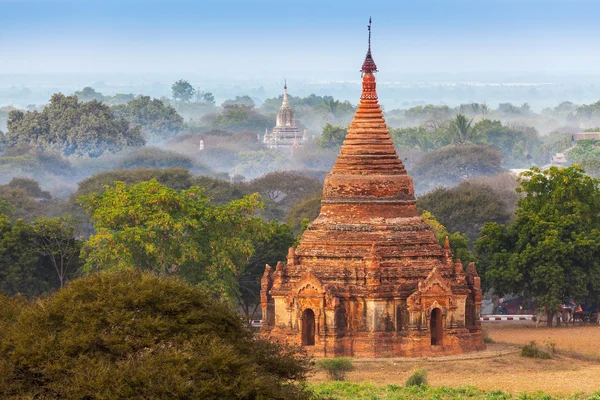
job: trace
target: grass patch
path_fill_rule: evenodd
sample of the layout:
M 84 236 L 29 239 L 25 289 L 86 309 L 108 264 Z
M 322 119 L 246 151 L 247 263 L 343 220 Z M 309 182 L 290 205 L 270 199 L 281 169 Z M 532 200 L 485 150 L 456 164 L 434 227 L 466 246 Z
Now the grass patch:
M 411 376 L 407 379 L 406 384 L 407 387 L 417 386 L 418 387 L 427 385 L 427 370 L 425 369 L 419 369 L 415 371 L 414 371 Z
M 344 357 L 338 357 L 340 358 L 321 359 L 316 362 L 317 367 L 325 370 L 330 378 L 336 381 L 342 381 L 345 379 L 346 373 L 354 369 L 351 359 Z
M 510 399 L 521 400 L 553 400 L 558 398 L 542 392 L 524 393 L 513 395 L 498 390 L 492 391 L 486 391 L 470 386 L 456 388 L 444 387 L 417 386 L 405 387 L 394 385 L 377 386 L 372 384 L 343 382 L 325 382 L 311 385 L 315 400 L 402 400 L 443 399 L 506 400 Z M 600 400 L 600 391 L 590 395 L 578 393 L 565 398 L 572 399 Z
M 522 347 L 521 352 L 521 356 L 523 357 L 543 359 L 551 359 L 551 355 L 548 353 L 539 349 L 535 341 L 531 341 L 530 343 Z

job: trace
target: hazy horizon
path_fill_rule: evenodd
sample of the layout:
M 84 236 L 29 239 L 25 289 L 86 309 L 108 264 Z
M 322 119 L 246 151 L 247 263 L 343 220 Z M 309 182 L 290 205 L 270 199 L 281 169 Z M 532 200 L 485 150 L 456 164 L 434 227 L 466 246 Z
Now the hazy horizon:
M 600 9 L 600 4 L 589 0 L 494 0 L 480 1 L 462 0 L 384 1 L 368 3 L 335 0 L 324 3 L 311 0 L 297 3 L 268 0 L 243 1 L 175 1 L 107 0 L 0 0 L 1 50 L 0 74 L 199 74 L 208 79 L 262 79 L 267 76 L 312 80 L 354 79 L 366 50 L 368 17 L 373 16 L 373 53 L 380 70 L 395 80 L 406 74 L 462 74 L 470 72 L 516 74 L 596 74 L 600 54 L 599 31 L 595 17 Z

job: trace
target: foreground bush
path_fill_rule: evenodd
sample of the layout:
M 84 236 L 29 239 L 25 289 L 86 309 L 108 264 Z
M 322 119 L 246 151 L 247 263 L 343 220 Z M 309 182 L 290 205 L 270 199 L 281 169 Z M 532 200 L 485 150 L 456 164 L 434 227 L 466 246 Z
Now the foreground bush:
M 412 375 L 407 379 L 406 384 L 407 387 L 416 386 L 426 386 L 427 384 L 427 370 L 425 369 L 419 369 L 415 371 L 414 371 Z
M 534 358 L 543 359 L 549 359 L 551 358 L 550 354 L 546 352 L 539 349 L 535 341 L 531 341 L 529 344 L 522 347 L 521 354 L 522 357 Z
M 201 290 L 174 279 L 161 279 L 152 274 L 133 271 L 95 273 L 74 281 L 52 296 L 21 308 L 13 306 L 13 313 L 0 313 L 2 330 L 0 339 L 0 398 L 5 399 L 37 398 L 50 399 L 303 399 L 309 396 L 302 387 L 290 382 L 303 379 L 308 369 L 308 358 L 296 356 L 293 350 L 255 339 L 235 312 L 204 294 Z
M 343 357 L 339 357 L 341 358 L 323 359 L 316 362 L 317 366 L 325 370 L 330 378 L 336 381 L 343 381 L 347 372 L 354 370 L 351 359 Z

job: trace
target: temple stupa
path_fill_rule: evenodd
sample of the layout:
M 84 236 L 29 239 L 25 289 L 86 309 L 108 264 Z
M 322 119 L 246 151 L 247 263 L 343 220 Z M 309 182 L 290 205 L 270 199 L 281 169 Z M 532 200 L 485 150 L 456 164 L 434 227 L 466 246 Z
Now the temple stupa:
M 377 68 L 371 53 L 371 25 L 369 20 L 369 47 L 362 68 L 362 92 L 359 105 L 335 164 L 325 180 L 320 214 L 304 233 L 297 248 L 290 248 L 286 263 L 279 262 L 275 268 L 267 266 L 261 282 L 261 304 L 263 315 L 262 335 L 272 340 L 301 345 L 317 357 L 351 356 L 356 357 L 425 356 L 455 354 L 483 349 L 484 345 L 479 316 L 481 300 L 480 279 L 472 263 L 465 269 L 459 260 L 454 260 L 447 241 L 444 247 L 440 246 L 431 227 L 420 217 L 416 209 L 413 182 L 399 158 L 389 134 L 377 97 L 375 75 Z
M 287 91 L 287 81 L 284 85 L 283 99 L 282 104 L 276 118 L 276 125 L 270 133 L 266 129 L 263 141 L 268 148 L 285 152 L 290 153 L 296 148 L 302 147 L 304 143 L 307 139 L 306 134 L 306 129 L 302 135 L 301 135 L 297 126 L 294 114 L 289 103 Z

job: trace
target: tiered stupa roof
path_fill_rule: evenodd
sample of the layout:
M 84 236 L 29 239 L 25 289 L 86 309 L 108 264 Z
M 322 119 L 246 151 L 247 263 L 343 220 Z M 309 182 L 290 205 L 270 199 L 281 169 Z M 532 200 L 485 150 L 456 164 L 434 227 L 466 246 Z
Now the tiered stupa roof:
M 296 253 L 300 257 L 305 256 L 307 265 L 314 265 L 314 270 L 319 270 L 318 264 L 321 257 L 326 259 L 367 256 L 374 244 L 377 254 L 386 258 L 390 257 L 389 262 L 406 264 L 407 260 L 398 257 L 409 257 L 423 267 L 422 276 L 430 271 L 432 258 L 441 259 L 444 255 L 430 226 L 418 215 L 414 193 L 414 185 L 396 151 L 378 101 L 375 76 L 376 66 L 372 56 L 369 39 L 369 48 L 362 67 L 362 92 L 359 105 L 335 164 L 325 181 L 320 215 L 304 234 Z

